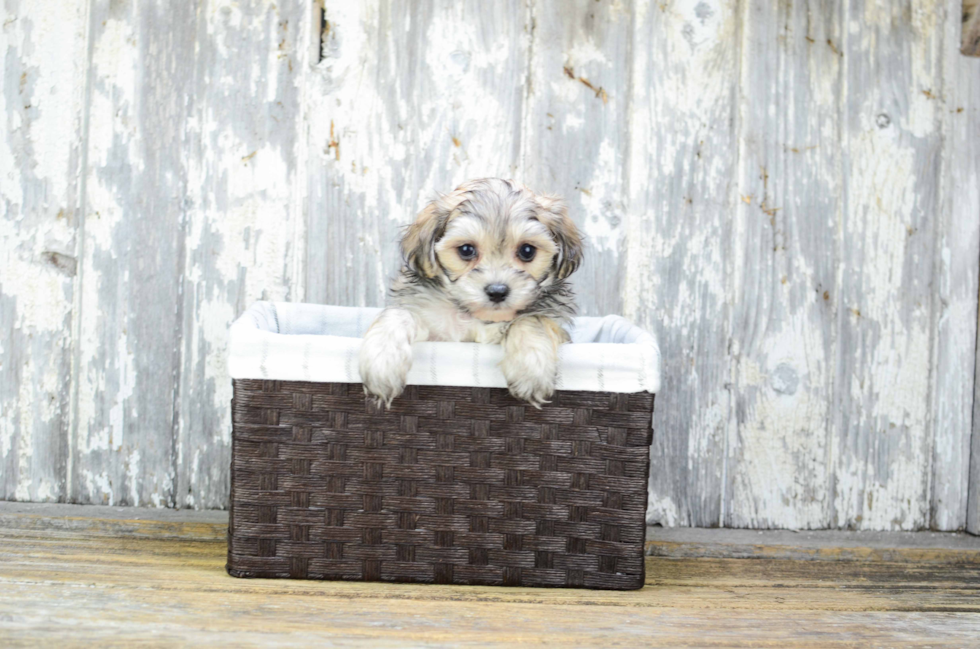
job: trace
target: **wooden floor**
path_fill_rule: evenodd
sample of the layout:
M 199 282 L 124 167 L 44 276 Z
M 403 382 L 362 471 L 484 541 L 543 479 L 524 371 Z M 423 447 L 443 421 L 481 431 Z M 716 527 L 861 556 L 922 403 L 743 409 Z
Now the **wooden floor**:
M 548 644 L 567 646 L 769 646 L 774 647 L 867 646 L 980 647 L 980 539 L 966 535 L 755 532 L 720 530 L 650 530 L 647 587 L 635 592 L 432 586 L 236 579 L 226 575 L 224 514 L 0 503 L 0 646 L 179 644 L 310 646 L 446 646 Z

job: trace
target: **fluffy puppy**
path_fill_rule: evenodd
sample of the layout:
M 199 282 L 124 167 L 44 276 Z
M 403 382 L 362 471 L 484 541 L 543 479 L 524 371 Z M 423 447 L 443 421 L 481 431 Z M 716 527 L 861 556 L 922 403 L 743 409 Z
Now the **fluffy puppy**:
M 429 203 L 407 230 L 401 242 L 404 264 L 390 291 L 389 305 L 366 332 L 360 354 L 360 371 L 366 394 L 387 406 L 402 393 L 412 361 L 412 343 L 419 341 L 452 341 L 503 344 L 504 358 L 500 366 L 512 395 L 539 408 L 554 392 L 559 346 L 569 339 L 562 326 L 574 313 L 574 295 L 565 281 L 582 260 L 582 240 L 561 199 L 540 195 L 513 181 L 493 178 L 470 181 Z

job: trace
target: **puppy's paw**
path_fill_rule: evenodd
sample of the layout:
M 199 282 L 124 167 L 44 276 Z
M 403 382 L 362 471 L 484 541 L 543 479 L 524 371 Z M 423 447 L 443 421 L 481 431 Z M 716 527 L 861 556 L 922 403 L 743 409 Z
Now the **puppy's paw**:
M 368 354 L 362 353 L 360 363 L 360 372 L 365 394 L 374 399 L 377 404 L 390 407 L 392 401 L 403 392 L 412 357 L 410 346 L 391 348 L 380 353 Z
M 506 358 L 500 365 L 508 385 L 509 392 L 516 398 L 527 402 L 539 410 L 543 404 L 548 403 L 555 390 L 556 364 L 534 356 L 511 356 Z
M 554 394 L 559 357 L 559 346 L 568 340 L 568 336 L 556 321 L 543 317 L 528 317 L 516 321 L 509 327 L 504 342 L 504 358 L 500 366 L 507 382 L 510 393 L 517 398 L 526 401 L 538 409 Z
M 408 372 L 412 364 L 412 345 L 406 337 L 387 337 L 379 335 L 372 336 L 369 332 L 361 347 L 359 367 L 365 394 L 374 399 L 377 404 L 390 407 L 392 401 L 403 392 Z

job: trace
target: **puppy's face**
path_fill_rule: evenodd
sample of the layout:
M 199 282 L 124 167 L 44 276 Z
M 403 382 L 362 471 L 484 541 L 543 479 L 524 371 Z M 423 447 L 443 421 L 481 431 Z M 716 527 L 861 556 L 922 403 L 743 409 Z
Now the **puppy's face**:
M 581 259 L 581 238 L 561 201 L 551 197 L 539 196 L 511 181 L 496 179 L 469 181 L 450 194 L 430 203 L 410 228 L 402 242 L 407 264 L 412 271 L 433 280 L 457 306 L 483 321 L 496 322 L 508 321 L 533 304 L 543 290 L 566 277 L 577 268 Z

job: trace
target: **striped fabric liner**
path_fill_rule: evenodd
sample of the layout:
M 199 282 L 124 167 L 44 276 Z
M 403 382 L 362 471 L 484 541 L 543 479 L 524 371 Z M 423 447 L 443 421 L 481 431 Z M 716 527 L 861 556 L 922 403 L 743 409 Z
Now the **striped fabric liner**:
M 233 379 L 255 379 L 336 383 L 360 383 L 357 357 L 363 335 L 381 309 L 274 302 L 256 302 L 232 325 L 228 370 Z M 564 390 L 583 390 L 619 393 L 656 392 L 660 389 L 660 350 L 655 337 L 619 316 L 575 318 L 569 331 L 572 342 L 561 347 L 557 388 Z M 504 355 L 501 346 L 474 343 L 423 342 L 413 345 L 414 359 L 408 378 L 408 385 L 503 388 L 506 382 L 498 366 Z

